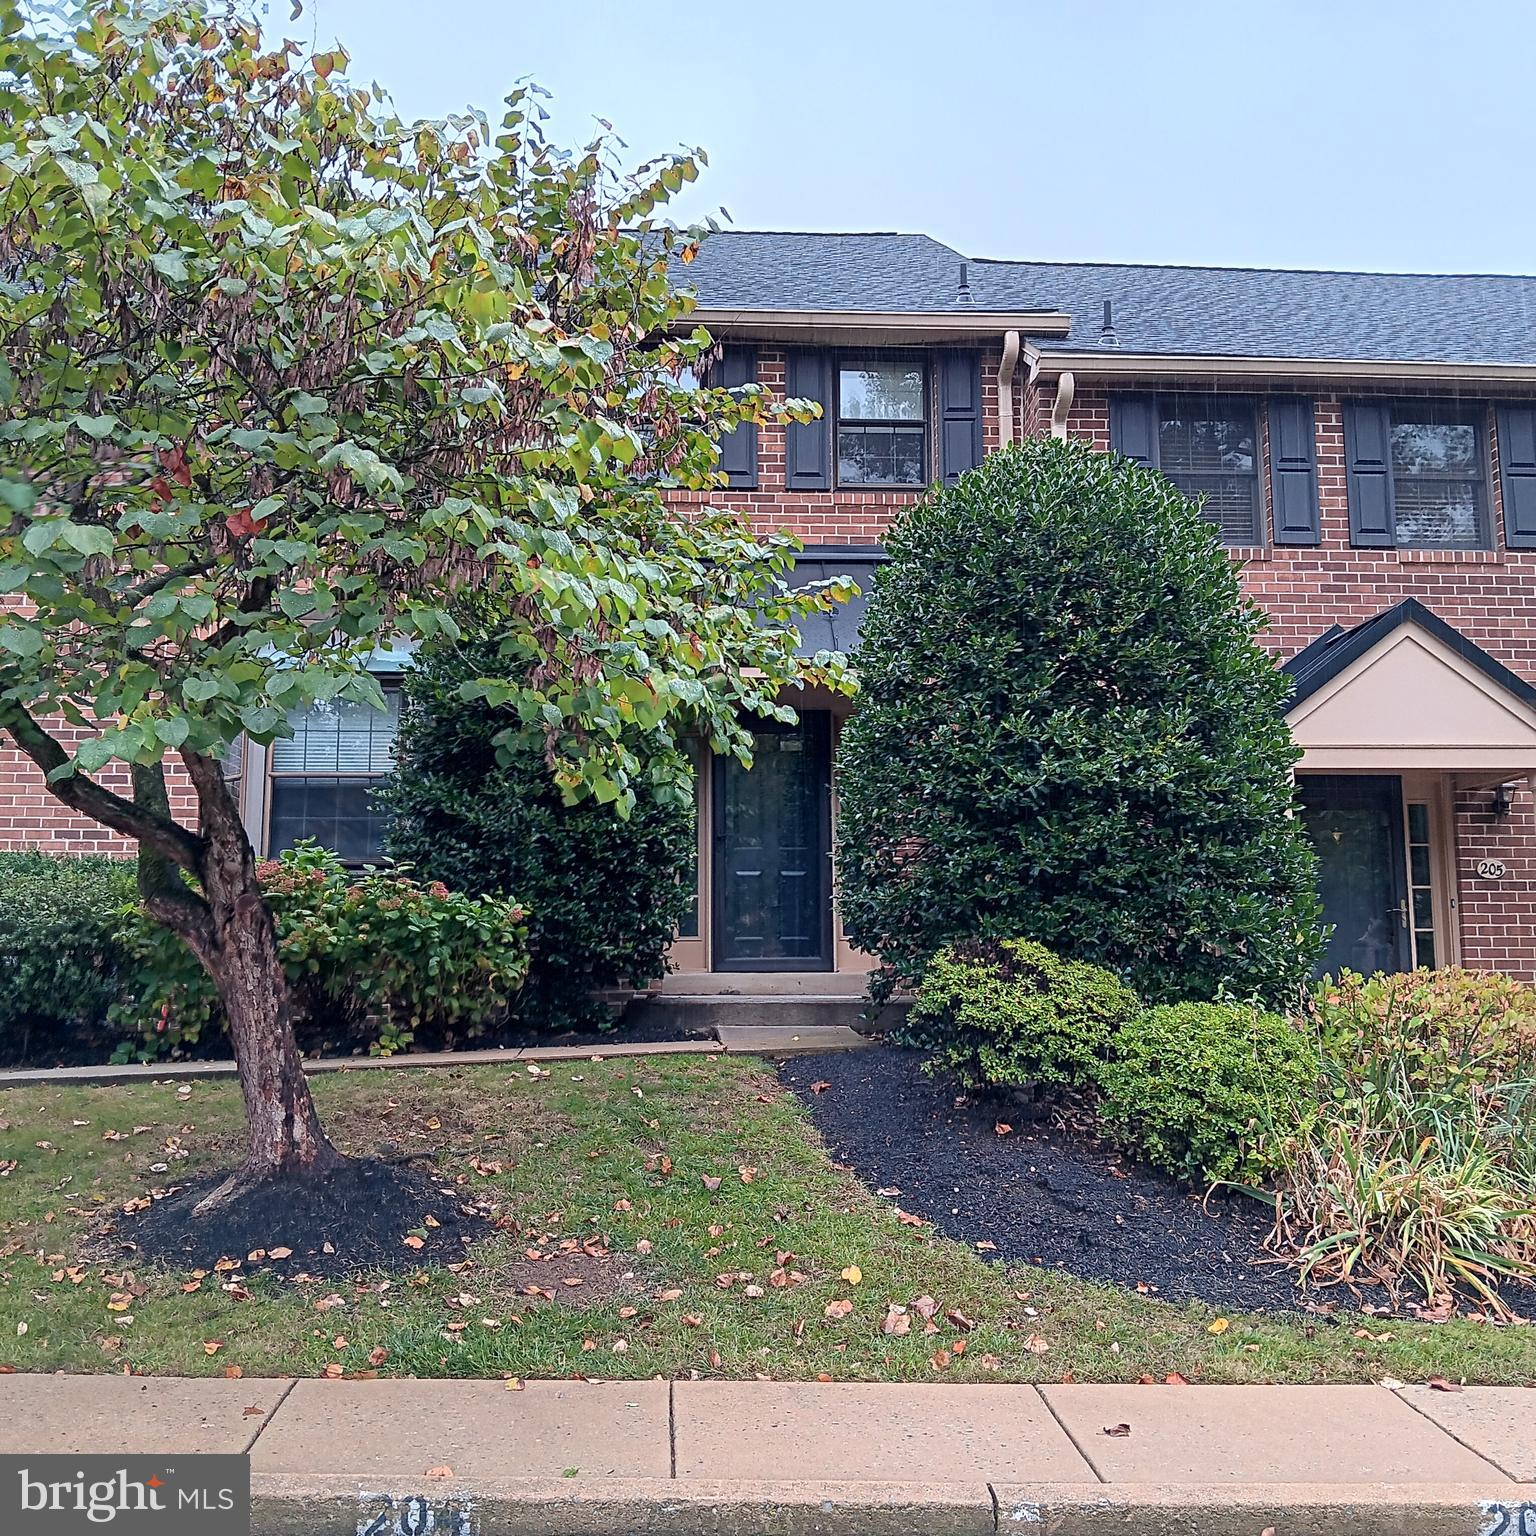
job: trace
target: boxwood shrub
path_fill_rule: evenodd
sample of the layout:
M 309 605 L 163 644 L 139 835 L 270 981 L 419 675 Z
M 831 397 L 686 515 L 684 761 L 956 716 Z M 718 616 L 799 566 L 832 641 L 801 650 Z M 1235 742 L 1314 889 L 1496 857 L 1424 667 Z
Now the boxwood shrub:
M 950 1075 L 968 1087 L 1087 1086 L 1094 1082 L 1114 1034 L 1136 1015 L 1140 1003 L 1127 986 L 1106 969 L 1056 956 L 1042 945 L 1026 940 L 964 942 L 943 948 L 928 967 L 898 1040 L 930 1051 L 929 1070 Z
M 1143 1159 L 1186 1179 L 1261 1184 L 1273 1169 L 1262 1139 L 1269 1126 L 1295 1127 L 1309 1099 L 1314 1103 L 1321 1064 L 1312 1034 L 1276 1014 L 1243 1004 L 1188 1002 L 1155 1007 L 1129 1021 L 1114 1037 L 1110 1060 L 1101 1071 L 1101 1115 Z
M 111 1048 L 108 1015 L 126 988 L 133 958 L 119 936 L 123 910 L 136 899 L 134 863 L 102 857 L 57 856 L 35 851 L 0 852 L 0 1059 L 11 1064 L 49 1065 L 102 1059 Z

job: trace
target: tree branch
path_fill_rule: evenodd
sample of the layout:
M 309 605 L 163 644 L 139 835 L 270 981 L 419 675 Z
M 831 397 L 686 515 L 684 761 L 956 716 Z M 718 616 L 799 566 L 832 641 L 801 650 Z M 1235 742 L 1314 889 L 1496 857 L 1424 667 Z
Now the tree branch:
M 70 761 L 68 752 L 22 706 L 12 703 L 0 703 L 0 725 L 12 738 L 20 750 L 44 773 L 48 792 L 65 805 L 148 847 L 175 865 L 196 872 L 202 841 L 167 815 L 163 818 L 106 788 L 83 773 L 50 781 L 47 776 Z
M 194 946 L 212 947 L 212 912 L 207 902 L 188 887 L 176 865 L 145 842 L 138 843 L 137 884 L 144 907 L 151 916 Z M 172 821 L 163 763 L 132 765 L 133 801 L 138 808 L 164 821 Z

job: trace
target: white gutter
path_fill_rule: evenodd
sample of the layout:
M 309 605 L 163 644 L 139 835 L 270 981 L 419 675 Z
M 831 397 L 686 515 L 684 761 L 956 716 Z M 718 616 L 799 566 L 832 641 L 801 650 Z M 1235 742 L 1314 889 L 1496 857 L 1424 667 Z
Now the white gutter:
M 1026 353 L 1032 376 L 1058 377 L 1077 372 L 1089 379 L 1115 378 L 1164 379 L 1203 377 L 1239 379 L 1273 377 L 1296 380 L 1464 382 L 1470 384 L 1518 384 L 1536 387 L 1536 365 L 1462 362 L 1356 359 L 1313 359 L 1136 353 L 1114 350 L 1073 351 L 1027 348 Z
M 1000 446 L 1006 448 L 1013 441 L 1014 405 L 1013 382 L 1017 367 L 1021 344 L 1020 335 L 1018 329 L 1009 329 L 1004 333 L 1002 355 L 997 374 L 999 409 L 999 430 Z
M 991 311 L 972 309 L 933 312 L 869 311 L 800 311 L 699 306 L 678 322 L 676 329 L 688 329 L 699 323 L 719 334 L 746 339 L 823 341 L 845 336 L 854 339 L 880 337 L 898 345 L 903 339 L 911 343 L 984 340 L 1010 330 L 1047 337 L 1064 337 L 1070 332 L 1071 316 L 1056 311 Z

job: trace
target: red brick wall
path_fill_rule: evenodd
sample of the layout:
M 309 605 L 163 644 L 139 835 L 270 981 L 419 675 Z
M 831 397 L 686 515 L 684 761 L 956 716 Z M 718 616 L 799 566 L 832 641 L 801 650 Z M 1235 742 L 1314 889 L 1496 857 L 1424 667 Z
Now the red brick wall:
M 1242 584 L 1271 619 L 1263 642 L 1283 660 L 1333 623 L 1354 624 L 1411 595 L 1522 675 L 1536 681 L 1536 552 L 1505 551 L 1496 473 L 1492 478 L 1497 547 L 1489 552 L 1354 550 L 1349 545 L 1340 396 L 1305 390 L 1315 400 L 1322 542 L 1316 549 L 1267 547 L 1234 552 L 1245 561 Z M 1459 910 L 1464 960 L 1536 979 L 1536 805 L 1522 788 L 1508 817 L 1494 818 L 1489 790 L 1463 796 L 1457 806 Z M 790 496 L 784 489 L 784 436 L 782 428 L 759 429 L 757 489 L 681 495 L 679 501 L 740 507 L 763 530 L 788 529 L 810 544 L 877 544 L 898 508 L 914 499 L 917 492 L 841 490 Z M 40 845 L 58 852 L 125 851 L 121 840 L 64 810 L 47 796 L 30 766 L 10 749 L 0 748 L 0 846 Z M 1079 388 L 1068 417 L 1068 432 L 1103 449 L 1109 448 L 1108 394 L 1102 389 Z M 1022 364 L 1015 379 L 1015 432 L 1047 432 L 1055 386 L 1029 387 Z M 993 348 L 983 355 L 984 447 L 999 446 L 996 371 L 1001 351 Z M 765 346 L 758 353 L 759 381 L 782 395 L 786 354 Z M 1508 871 L 1498 883 L 1475 877 L 1477 862 L 1486 858 L 1502 859 Z M 177 811 L 191 813 L 182 790 Z

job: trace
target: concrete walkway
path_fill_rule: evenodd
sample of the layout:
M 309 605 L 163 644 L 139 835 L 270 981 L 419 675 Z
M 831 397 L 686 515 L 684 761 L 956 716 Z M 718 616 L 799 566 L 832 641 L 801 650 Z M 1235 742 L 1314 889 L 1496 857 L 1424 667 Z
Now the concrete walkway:
M 630 1043 L 618 1037 L 610 1045 L 501 1048 L 438 1052 L 407 1052 L 388 1057 L 307 1058 L 302 1065 L 307 1075 L 374 1069 L 399 1070 L 437 1069 L 485 1065 L 681 1054 L 750 1054 L 780 1057 L 864 1048 L 874 1041 L 843 1025 L 720 1025 L 711 1039 Z M 108 1085 L 133 1082 L 230 1079 L 237 1075 L 234 1060 L 80 1066 L 0 1071 L 0 1089 L 28 1085 Z
M 1323 1536 L 1525 1536 L 1536 1528 L 1536 1390 L 1509 1388 L 1254 1387 L 891 1385 L 694 1381 L 583 1382 L 238 1380 L 14 1375 L 0 1377 L 0 1453 L 250 1453 L 256 1536 L 405 1536 L 431 1529 L 445 1536 L 598 1536 L 622 1532 L 796 1536 L 984 1536 L 1036 1528 L 1063 1536 L 1262 1536 Z

